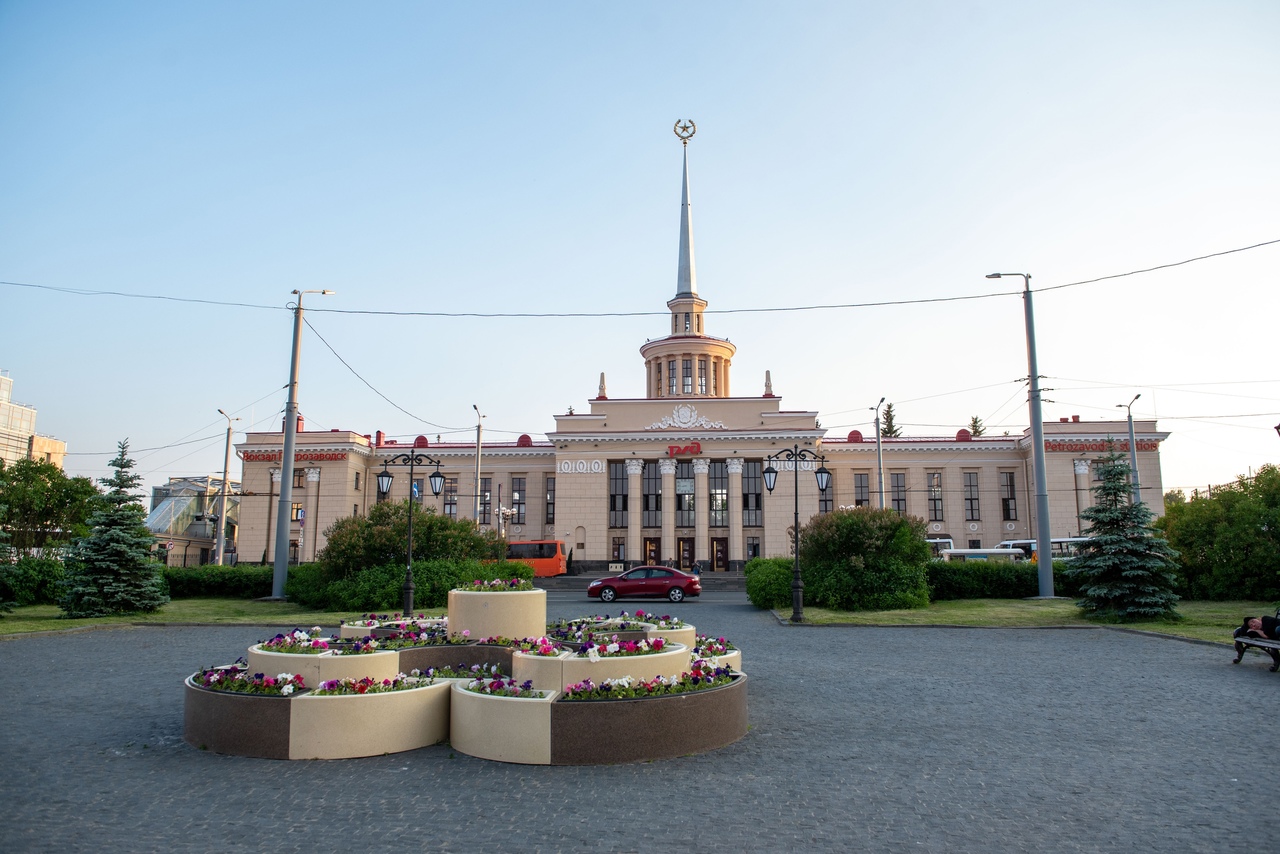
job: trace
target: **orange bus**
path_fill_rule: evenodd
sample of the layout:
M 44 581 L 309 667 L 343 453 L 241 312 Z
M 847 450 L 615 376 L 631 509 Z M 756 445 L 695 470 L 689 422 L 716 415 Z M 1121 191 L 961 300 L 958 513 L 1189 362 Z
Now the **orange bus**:
M 540 577 L 562 575 L 567 572 L 567 549 L 564 541 L 550 540 L 540 540 L 538 541 L 515 541 L 508 543 L 506 557 L 510 561 L 519 561 L 533 567 L 535 576 Z

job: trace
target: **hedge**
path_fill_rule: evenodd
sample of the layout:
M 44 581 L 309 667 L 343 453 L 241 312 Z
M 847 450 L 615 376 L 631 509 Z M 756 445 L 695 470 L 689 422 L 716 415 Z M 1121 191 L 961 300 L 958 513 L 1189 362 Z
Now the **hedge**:
M 749 601 L 757 607 L 766 609 L 787 607 L 792 604 L 791 584 L 793 579 L 794 563 L 791 558 L 753 558 L 744 567 L 746 590 Z
M 986 561 L 958 561 L 932 560 L 926 566 L 931 601 L 970 599 L 1016 599 L 1039 596 L 1038 564 L 1032 562 Z M 1072 597 L 1078 594 L 1078 585 L 1065 576 L 1065 561 L 1054 561 L 1054 595 Z
M 332 578 L 320 564 L 291 568 L 285 591 L 290 600 L 309 608 L 334 611 L 399 611 L 402 606 L 405 565 L 400 562 L 362 569 L 349 578 Z M 514 578 L 533 579 L 533 569 L 522 562 L 460 560 L 434 560 L 414 562 L 415 608 L 443 608 L 446 604 L 449 590 L 477 579 L 486 580 Z
M 163 567 L 163 574 L 169 586 L 169 596 L 174 599 L 184 598 L 213 597 L 252 599 L 272 596 L 273 588 L 273 567 L 258 565 L 239 565 L 233 566 L 205 565 L 194 567 Z

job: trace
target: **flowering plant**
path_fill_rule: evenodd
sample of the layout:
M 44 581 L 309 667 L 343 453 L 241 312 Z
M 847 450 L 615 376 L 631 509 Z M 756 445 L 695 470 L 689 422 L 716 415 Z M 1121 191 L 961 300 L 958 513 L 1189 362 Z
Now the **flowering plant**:
M 659 628 L 668 629 L 677 629 L 684 627 L 684 622 L 681 618 L 668 615 L 659 616 L 651 612 L 646 613 L 638 608 L 635 613 L 635 618 L 651 624 L 656 624 Z M 623 612 L 622 616 L 626 617 L 626 612 Z
M 655 638 L 651 640 L 631 641 L 619 641 L 616 636 L 602 644 L 591 641 L 585 642 L 577 653 L 577 657 L 584 657 L 594 662 L 603 657 L 614 657 L 644 655 L 661 652 L 667 644 L 663 638 Z
M 705 659 L 723 655 L 737 648 L 723 637 L 711 638 L 706 635 L 698 635 L 690 652 L 694 659 Z
M 378 651 L 380 646 L 379 641 L 370 636 L 359 640 L 355 640 L 348 644 L 341 646 L 334 646 L 332 649 L 334 655 L 353 654 L 369 654 Z
M 433 684 L 433 679 L 429 677 L 424 678 L 415 671 L 415 675 L 398 674 L 394 679 L 377 680 L 367 677 L 358 680 L 351 677 L 324 681 L 312 694 L 322 696 L 339 696 L 384 693 L 423 687 Z
M 193 683 L 201 687 L 217 691 L 273 696 L 287 696 L 295 692 L 306 688 L 302 675 L 282 673 L 272 678 L 261 673 L 249 675 L 246 670 L 235 667 L 223 667 L 221 668 L 208 668 L 194 675 L 192 679 Z
M 638 680 L 629 676 L 616 679 L 605 679 L 599 685 L 589 680 L 567 685 L 560 699 L 569 701 L 582 700 L 611 700 L 634 699 L 688 693 L 729 684 L 734 679 L 728 667 L 712 668 L 704 662 L 695 662 L 691 671 L 683 673 L 679 678 L 658 676 L 650 680 Z
M 340 625 L 345 626 L 362 627 L 367 628 L 376 627 L 389 618 L 385 615 L 379 615 L 371 613 L 356 619 L 342 619 Z
M 303 654 L 318 654 L 328 651 L 330 647 L 328 641 L 318 638 L 322 630 L 318 627 L 314 627 L 310 633 L 297 629 L 289 633 L 281 633 L 269 640 L 260 642 L 259 648 L 264 651 L 280 653 Z
M 499 677 L 491 679 L 480 677 L 464 685 L 465 690 L 477 693 L 493 696 L 524 698 L 543 698 L 547 692 L 533 689 L 531 679 L 518 684 L 512 679 Z
M 444 629 L 428 629 L 420 632 L 408 631 L 397 632 L 379 641 L 383 649 L 400 649 L 423 646 L 453 644 L 461 644 L 469 642 L 469 637 L 451 636 Z
M 527 579 L 514 578 L 510 579 L 475 580 L 469 585 L 461 585 L 453 589 L 457 590 L 475 592 L 497 592 L 530 591 L 535 589 L 533 583 Z
M 420 676 L 432 679 L 451 679 L 466 678 L 471 680 L 486 678 L 502 678 L 506 677 L 499 665 L 482 665 L 478 664 L 470 665 L 461 662 L 456 667 L 446 666 L 432 668 L 422 671 L 416 669 L 411 671 L 410 676 Z
M 512 638 L 503 636 L 490 636 L 478 638 L 477 643 L 482 645 L 509 646 L 513 645 L 515 642 Z M 469 636 L 469 632 L 463 631 L 463 637 Z
M 558 642 L 545 637 L 529 638 L 514 642 L 514 649 L 532 655 L 551 657 L 558 656 L 563 651 L 563 647 Z

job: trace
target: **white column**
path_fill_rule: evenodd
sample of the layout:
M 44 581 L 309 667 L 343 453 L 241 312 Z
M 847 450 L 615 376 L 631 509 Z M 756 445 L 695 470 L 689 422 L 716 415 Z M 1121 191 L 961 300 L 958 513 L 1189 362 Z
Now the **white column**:
M 709 544 L 709 469 L 710 461 L 704 458 L 692 460 L 695 477 L 695 542 L 694 561 L 710 561 Z
M 629 459 L 625 461 L 628 480 L 628 520 L 626 550 L 627 564 L 643 563 L 642 519 L 643 507 L 642 477 L 645 461 L 637 459 Z
M 736 567 L 744 560 L 742 485 L 742 476 L 744 460 L 740 458 L 730 458 L 725 461 L 728 477 L 728 503 L 729 525 L 728 557 L 731 566 Z
M 675 480 L 676 462 L 672 457 L 659 460 L 659 466 L 661 477 L 662 510 L 661 521 L 661 560 L 666 563 L 675 559 L 675 529 L 676 507 Z

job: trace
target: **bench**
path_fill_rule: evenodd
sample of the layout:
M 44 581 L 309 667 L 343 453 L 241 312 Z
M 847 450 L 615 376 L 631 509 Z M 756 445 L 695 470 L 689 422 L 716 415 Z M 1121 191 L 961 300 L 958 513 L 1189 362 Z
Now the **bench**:
M 1269 654 L 1273 661 L 1270 672 L 1277 672 L 1280 668 L 1280 641 L 1254 637 L 1244 634 L 1243 629 L 1239 627 L 1233 637 L 1236 656 L 1232 663 L 1237 665 L 1242 659 L 1246 648 L 1253 647 L 1261 650 Z M 1280 618 L 1280 609 L 1277 609 L 1276 617 Z

